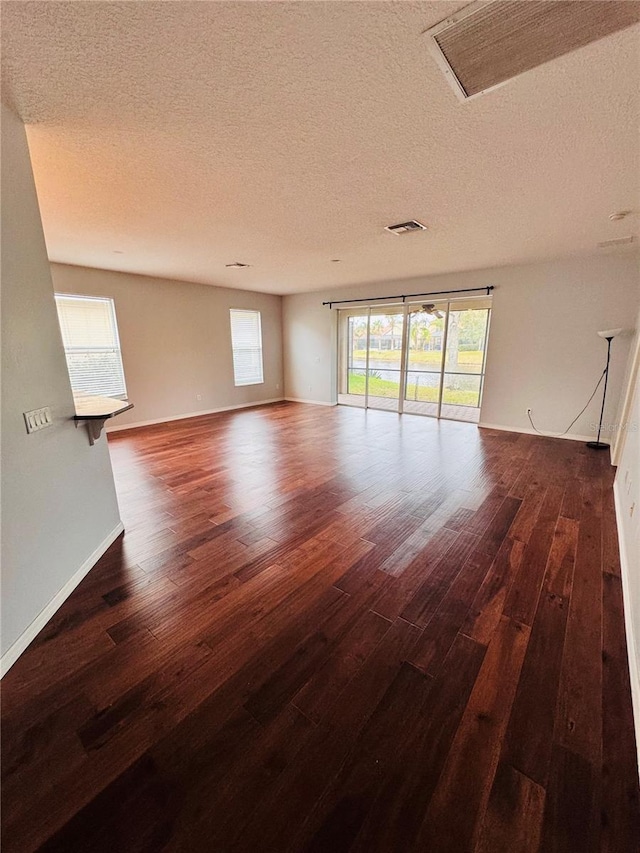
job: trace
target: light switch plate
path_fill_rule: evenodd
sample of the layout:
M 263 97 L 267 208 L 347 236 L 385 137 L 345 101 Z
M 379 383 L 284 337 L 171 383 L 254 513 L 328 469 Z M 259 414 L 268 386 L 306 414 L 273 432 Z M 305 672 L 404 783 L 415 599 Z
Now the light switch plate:
M 38 431 L 47 427 L 52 426 L 53 422 L 50 408 L 48 406 L 28 412 L 24 412 L 24 416 L 27 432 L 32 433 Z

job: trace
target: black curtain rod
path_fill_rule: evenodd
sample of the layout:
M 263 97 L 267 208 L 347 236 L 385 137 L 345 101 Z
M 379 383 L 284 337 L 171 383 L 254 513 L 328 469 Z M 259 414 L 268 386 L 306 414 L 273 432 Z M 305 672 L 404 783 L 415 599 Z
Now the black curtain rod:
M 361 303 L 366 302 L 399 299 L 404 303 L 407 298 L 440 295 L 475 292 L 484 291 L 488 296 L 495 286 L 487 286 L 457 290 L 452 290 L 421 293 L 414 293 L 402 295 L 343 300 L 336 300 L 326 301 L 322 303 L 323 307 L 327 305 L 331 308 L 335 304 Z

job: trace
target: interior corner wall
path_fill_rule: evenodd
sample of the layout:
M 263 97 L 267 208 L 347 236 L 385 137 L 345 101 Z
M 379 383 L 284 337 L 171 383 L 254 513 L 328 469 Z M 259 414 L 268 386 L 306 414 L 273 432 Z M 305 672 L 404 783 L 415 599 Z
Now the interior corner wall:
M 606 343 L 595 334 L 601 329 L 632 326 L 640 301 L 640 284 L 637 254 L 623 252 L 425 277 L 411 280 L 378 282 L 360 286 L 285 296 L 283 308 L 286 398 L 336 403 L 336 310 L 321 306 L 328 299 L 356 299 L 402 293 L 454 290 L 494 285 L 493 304 L 480 423 L 518 431 L 532 431 L 526 410 L 531 407 L 536 428 L 546 433 L 562 433 L 589 398 L 606 361 Z M 614 427 L 629 348 L 629 336 L 614 339 L 605 418 L 606 427 Z M 569 437 L 592 437 L 596 429 L 600 398 L 598 394 L 569 432 Z
M 617 465 L 614 491 L 620 553 L 629 664 L 638 756 L 640 763 L 640 311 L 636 320 L 636 332 L 626 378 L 627 387 L 618 416 L 620 431 L 614 460 Z
M 24 127 L 15 114 L 3 105 L 1 129 L 2 176 L 2 418 L 1 422 L 2 478 L 2 629 L 1 644 L 3 673 L 35 636 L 45 614 L 52 614 L 68 592 L 122 529 L 107 444 L 104 438 L 91 447 L 86 430 L 75 428 L 73 402 L 58 322 L 48 261 Z M 23 412 L 50 405 L 54 426 L 27 435 Z
M 280 296 L 84 267 L 52 264 L 51 271 L 56 292 L 107 297 L 114 299 L 128 397 L 135 407 L 114 419 L 113 428 L 165 420 L 282 399 L 284 384 L 282 362 L 282 309 Z M 264 372 L 264 383 L 238 387 L 234 383 L 229 308 L 255 309 L 261 312 Z

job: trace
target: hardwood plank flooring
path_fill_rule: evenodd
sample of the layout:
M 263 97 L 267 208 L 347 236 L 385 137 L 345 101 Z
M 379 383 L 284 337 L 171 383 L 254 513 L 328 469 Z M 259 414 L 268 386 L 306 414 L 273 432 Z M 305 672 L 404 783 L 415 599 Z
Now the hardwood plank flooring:
M 2 840 L 5 853 L 36 851 L 214 851 L 218 853 L 366 853 L 548 851 L 636 853 L 640 846 L 640 805 L 609 458 L 575 442 L 480 429 L 474 425 L 382 412 L 284 403 L 113 434 L 109 440 L 125 534 L 111 547 L 6 676 L 2 685 Z

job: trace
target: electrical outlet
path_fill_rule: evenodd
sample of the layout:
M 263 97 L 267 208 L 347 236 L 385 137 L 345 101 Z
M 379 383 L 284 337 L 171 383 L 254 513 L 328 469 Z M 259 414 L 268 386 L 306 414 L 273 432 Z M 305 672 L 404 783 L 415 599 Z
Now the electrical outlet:
M 201 401 L 202 399 L 202 395 L 200 394 L 196 394 L 196 399 L 197 401 Z
M 24 418 L 27 431 L 28 434 L 35 432 L 53 425 L 53 423 L 50 406 L 49 406 L 23 413 Z

